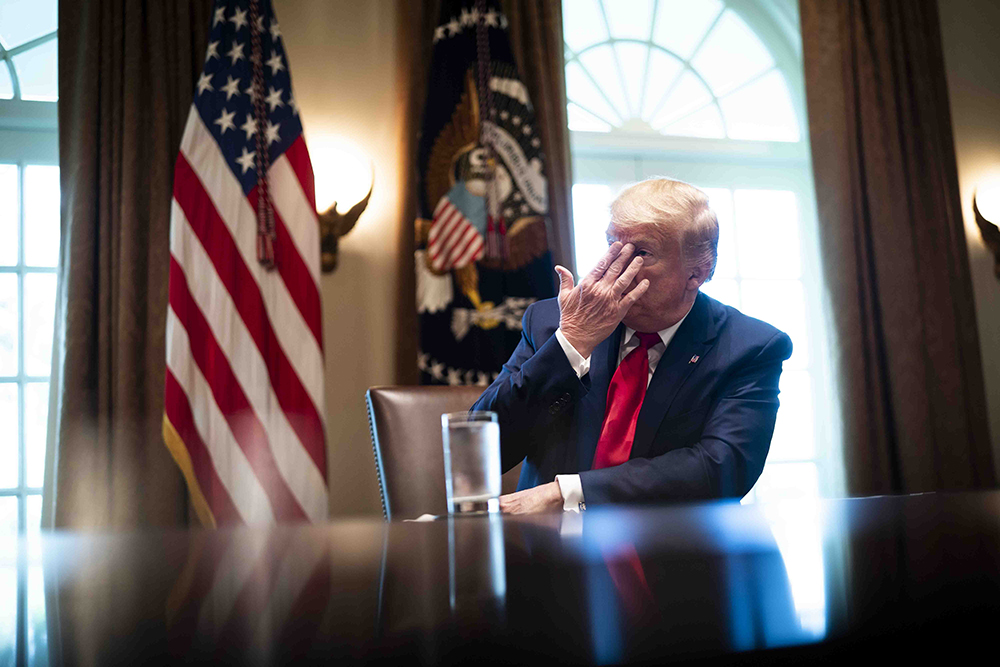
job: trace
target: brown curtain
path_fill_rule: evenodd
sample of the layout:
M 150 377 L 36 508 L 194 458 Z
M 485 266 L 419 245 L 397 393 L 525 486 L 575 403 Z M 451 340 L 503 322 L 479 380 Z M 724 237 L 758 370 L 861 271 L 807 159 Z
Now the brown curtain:
M 572 180 L 563 51 L 562 2 L 558 0 L 502 0 L 502 7 L 508 18 L 512 52 L 535 109 L 535 122 L 546 158 L 548 182 L 550 228 L 549 241 L 554 262 L 575 271 L 571 194 Z
M 850 495 L 993 487 L 995 477 L 987 431 L 982 372 L 970 275 L 963 228 L 936 1 L 932 0 L 800 0 L 809 121 L 824 268 L 838 344 L 836 358 L 843 415 L 846 479 Z
M 59 110 L 62 204 L 62 242 L 45 511 L 55 526 L 76 529 L 113 529 L 152 525 L 185 525 L 188 519 L 186 487 L 160 436 L 163 407 L 164 341 L 169 259 L 169 219 L 173 169 L 194 86 L 204 58 L 212 0 L 76 0 L 59 4 Z
M 398 127 L 402 133 L 401 173 L 405 176 L 401 180 L 403 208 L 400 229 L 401 266 L 400 273 L 400 297 L 397 309 L 397 383 L 407 385 L 419 384 L 419 374 L 416 363 L 418 348 L 416 333 L 418 329 L 414 257 L 415 245 L 414 223 L 417 213 L 417 143 L 427 91 L 428 76 L 433 47 L 432 37 L 439 18 L 441 0 L 424 0 L 418 3 L 411 0 L 396 0 L 398 70 L 396 79 Z

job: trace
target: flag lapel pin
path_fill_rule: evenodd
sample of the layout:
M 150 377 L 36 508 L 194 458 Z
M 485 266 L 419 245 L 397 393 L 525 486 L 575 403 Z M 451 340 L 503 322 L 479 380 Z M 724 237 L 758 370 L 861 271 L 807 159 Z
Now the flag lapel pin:
M 691 364 L 697 363 L 701 356 L 697 355 L 693 355 L 695 356 L 692 356 L 689 362 Z

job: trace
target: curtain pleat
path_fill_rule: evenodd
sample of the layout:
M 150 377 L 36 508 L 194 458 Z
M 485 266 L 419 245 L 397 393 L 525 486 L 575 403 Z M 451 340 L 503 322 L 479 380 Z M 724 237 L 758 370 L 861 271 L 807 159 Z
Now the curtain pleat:
M 984 488 L 996 483 L 987 430 L 982 371 L 970 275 L 962 219 L 936 2 L 929 0 L 800 0 L 808 111 L 824 270 L 837 342 L 835 358 L 843 417 L 845 477 L 850 495 Z
M 502 7 L 509 21 L 511 48 L 520 73 L 535 109 L 535 122 L 546 158 L 549 201 L 549 242 L 554 262 L 575 271 L 575 263 L 571 197 L 572 177 L 566 94 L 562 10 L 562 2 L 558 0 L 502 0 Z
M 405 385 L 419 384 L 419 374 L 416 361 L 418 351 L 416 291 L 414 252 L 416 248 L 413 222 L 417 215 L 417 145 L 423 109 L 426 99 L 429 70 L 433 44 L 432 37 L 440 14 L 441 0 L 424 0 L 420 2 L 409 0 L 396 0 L 398 69 L 397 74 L 397 99 L 402 151 L 400 158 L 400 166 L 403 208 L 399 230 L 400 294 L 396 316 L 397 326 L 397 383 Z

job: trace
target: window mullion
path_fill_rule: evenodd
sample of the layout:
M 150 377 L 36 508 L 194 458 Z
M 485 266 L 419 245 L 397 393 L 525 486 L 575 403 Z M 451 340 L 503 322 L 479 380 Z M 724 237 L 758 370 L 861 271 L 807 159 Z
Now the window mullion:
M 690 53 L 689 57 L 685 61 L 685 66 L 691 69 L 695 69 L 691 66 L 690 62 L 697 56 L 698 52 L 721 19 L 727 8 L 724 6 L 723 8 L 708 27 L 695 47 Z
M 639 99 L 637 103 L 636 118 L 642 118 L 642 110 L 644 106 L 646 94 L 646 90 L 649 82 L 649 71 L 652 52 L 654 41 L 654 34 L 656 23 L 658 19 L 659 0 L 654 0 L 652 12 L 652 18 L 650 22 L 650 30 L 648 35 L 646 57 L 644 65 L 639 94 Z
M 17 295 L 18 308 L 17 315 L 17 343 L 18 357 L 17 361 L 18 427 L 17 439 L 18 459 L 19 519 L 19 534 L 24 534 L 26 522 L 22 520 L 24 516 L 23 510 L 25 502 L 23 491 L 26 483 L 25 446 L 24 440 L 25 402 L 26 385 L 24 381 L 25 375 L 25 314 L 24 291 L 25 274 L 24 270 L 25 258 L 25 165 L 23 161 L 18 162 L 18 226 Z
M 53 31 L 7 50 L 5 55 L 9 58 L 11 58 L 50 41 L 57 39 L 58 35 L 58 30 Z
M 648 118 L 650 123 L 654 120 L 662 107 L 678 85 L 686 71 L 693 71 L 686 62 L 684 66 L 676 76 L 652 109 L 649 114 Z
M 609 109 L 616 115 L 619 115 L 616 106 L 602 87 L 587 67 L 577 58 L 577 63 L 582 70 L 608 105 Z M 603 120 L 613 126 L 615 123 L 611 120 L 606 119 L 601 115 L 595 113 L 578 102 L 573 102 L 593 115 Z M 620 123 L 622 123 L 627 119 L 620 118 Z M 611 45 L 609 41 L 605 44 Z
M 10 78 L 11 78 L 13 99 L 17 100 L 20 99 L 20 88 L 16 70 L 13 63 L 8 54 L 5 53 L 3 60 L 5 66 L 7 67 Z
M 629 98 L 628 88 L 625 81 L 624 71 L 621 64 L 618 54 L 617 45 L 617 40 L 613 40 L 610 44 L 611 49 L 619 79 L 619 84 L 621 87 L 626 109 L 636 117 L 638 117 L 640 113 L 639 109 L 630 109 L 631 101 Z M 624 118 L 622 122 L 627 122 L 629 118 Z
M 764 70 L 732 89 L 725 92 L 721 97 L 726 97 L 736 93 L 742 90 L 761 79 L 765 76 L 777 70 L 778 70 L 777 65 L 772 65 L 772 66 Z M 716 98 L 717 101 L 720 98 Z
M 17 436 L 18 464 L 17 510 L 18 516 L 17 594 L 16 627 L 16 665 L 21 666 L 27 664 L 27 544 L 26 536 L 27 520 L 25 487 L 26 483 L 26 463 L 24 433 L 26 385 L 24 381 L 25 361 L 24 288 L 25 190 L 25 165 L 23 161 L 18 161 L 18 237 L 17 280 L 18 318 L 17 335 L 18 339 L 17 388 L 18 430 Z
M 567 100 L 571 102 L 595 118 L 604 122 L 610 126 L 614 126 L 614 122 L 597 113 L 587 106 L 580 102 L 572 99 Z M 593 82 L 593 78 L 583 65 L 580 64 L 581 69 L 583 69 L 589 79 L 590 78 Z M 607 99 L 602 90 L 601 94 L 607 101 Z M 611 108 L 614 112 L 614 108 L 612 105 Z

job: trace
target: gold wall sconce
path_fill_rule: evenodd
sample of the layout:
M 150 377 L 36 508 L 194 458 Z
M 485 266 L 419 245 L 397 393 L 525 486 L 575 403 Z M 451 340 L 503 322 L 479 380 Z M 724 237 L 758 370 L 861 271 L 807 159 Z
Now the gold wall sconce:
M 978 186 L 973 196 L 973 210 L 975 218 L 985 245 L 994 254 L 994 273 L 1000 280 L 1000 229 L 998 225 L 1000 221 L 1000 181 Z
M 317 207 L 321 239 L 321 268 L 323 273 L 332 273 L 338 265 L 339 240 L 354 229 L 361 215 L 369 205 L 374 186 L 374 165 L 370 158 L 353 144 L 342 137 L 330 135 L 322 135 L 310 138 L 309 145 L 315 176 Z

